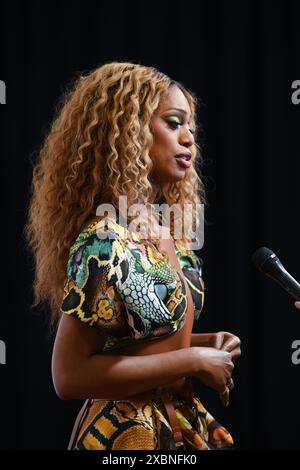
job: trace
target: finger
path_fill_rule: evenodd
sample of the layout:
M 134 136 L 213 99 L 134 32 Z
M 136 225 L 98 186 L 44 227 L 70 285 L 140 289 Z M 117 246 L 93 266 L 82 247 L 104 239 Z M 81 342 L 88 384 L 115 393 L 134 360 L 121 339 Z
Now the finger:
M 296 308 L 300 309 L 300 301 L 296 301 L 295 304 Z
M 216 333 L 215 342 L 215 348 L 217 349 L 221 349 L 224 341 L 224 337 L 223 333 L 219 332 L 220 333 Z
M 224 391 L 220 393 L 219 394 L 221 401 L 224 406 L 228 406 L 229 402 L 229 389 L 227 386 Z
M 240 339 L 237 337 L 229 338 L 223 343 L 223 344 L 221 349 L 226 351 L 230 352 L 235 348 L 240 345 Z
M 231 377 L 230 381 L 227 386 L 230 392 L 233 390 L 234 386 L 234 382 L 232 378 Z
M 239 346 L 237 347 L 231 351 L 231 354 L 230 352 L 232 359 L 232 361 L 236 361 L 241 355 L 241 350 Z
M 226 364 L 227 368 L 227 372 L 229 376 L 228 379 L 229 381 L 232 374 L 233 370 L 235 366 L 232 360 L 232 358 L 231 353 L 228 353 L 228 354 L 230 358 L 227 362 Z

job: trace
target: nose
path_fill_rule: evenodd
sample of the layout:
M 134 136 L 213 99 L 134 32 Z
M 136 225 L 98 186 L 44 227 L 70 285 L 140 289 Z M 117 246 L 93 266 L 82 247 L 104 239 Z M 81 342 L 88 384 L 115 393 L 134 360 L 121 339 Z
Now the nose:
M 189 129 L 189 127 L 184 126 L 181 128 L 180 139 L 180 144 L 186 147 L 189 147 L 193 145 L 194 143 L 194 137 L 192 133 Z

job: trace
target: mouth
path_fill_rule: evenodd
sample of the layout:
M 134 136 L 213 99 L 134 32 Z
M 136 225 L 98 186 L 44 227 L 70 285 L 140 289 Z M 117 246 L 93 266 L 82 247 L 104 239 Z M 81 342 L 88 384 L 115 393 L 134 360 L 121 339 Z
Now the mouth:
M 175 158 L 180 166 L 184 168 L 189 168 L 191 165 L 191 159 L 192 157 L 190 153 L 188 153 L 184 154 L 176 155 Z

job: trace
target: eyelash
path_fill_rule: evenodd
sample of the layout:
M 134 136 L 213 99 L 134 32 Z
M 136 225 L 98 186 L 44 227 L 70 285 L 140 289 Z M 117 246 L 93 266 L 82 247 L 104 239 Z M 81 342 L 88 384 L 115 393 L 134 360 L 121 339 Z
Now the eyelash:
M 181 122 L 169 121 L 167 119 L 167 122 L 171 129 L 175 130 L 178 128 L 176 127 L 174 126 L 181 125 L 183 124 Z M 194 131 L 191 129 L 188 130 L 194 135 Z

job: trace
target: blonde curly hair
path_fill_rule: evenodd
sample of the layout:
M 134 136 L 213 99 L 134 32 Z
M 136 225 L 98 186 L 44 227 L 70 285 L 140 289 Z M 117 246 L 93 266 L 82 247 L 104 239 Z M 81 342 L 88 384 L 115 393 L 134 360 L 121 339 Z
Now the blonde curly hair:
M 154 202 L 154 194 L 150 176 L 152 162 L 149 153 L 154 138 L 150 128 L 151 117 L 157 108 L 164 92 L 172 85 L 178 86 L 184 94 L 189 104 L 192 115 L 191 125 L 196 135 L 196 97 L 180 84 L 154 68 L 132 63 L 113 62 L 101 66 L 86 74 L 80 73 L 66 90 L 58 104 L 54 120 L 42 144 L 33 170 L 32 189 L 28 210 L 28 220 L 24 233 L 35 260 L 34 307 L 45 301 L 50 303 L 53 325 L 59 317 L 69 250 L 79 233 L 90 219 L 94 217 L 99 204 L 109 202 L 117 208 L 119 196 L 127 195 L 128 206 L 137 202 L 147 204 Z M 196 169 L 201 157 L 199 145 L 195 143 L 192 148 L 193 164 L 182 180 L 171 184 L 156 197 L 163 197 L 168 205 L 190 203 L 197 219 L 196 204 L 204 202 L 204 188 Z

